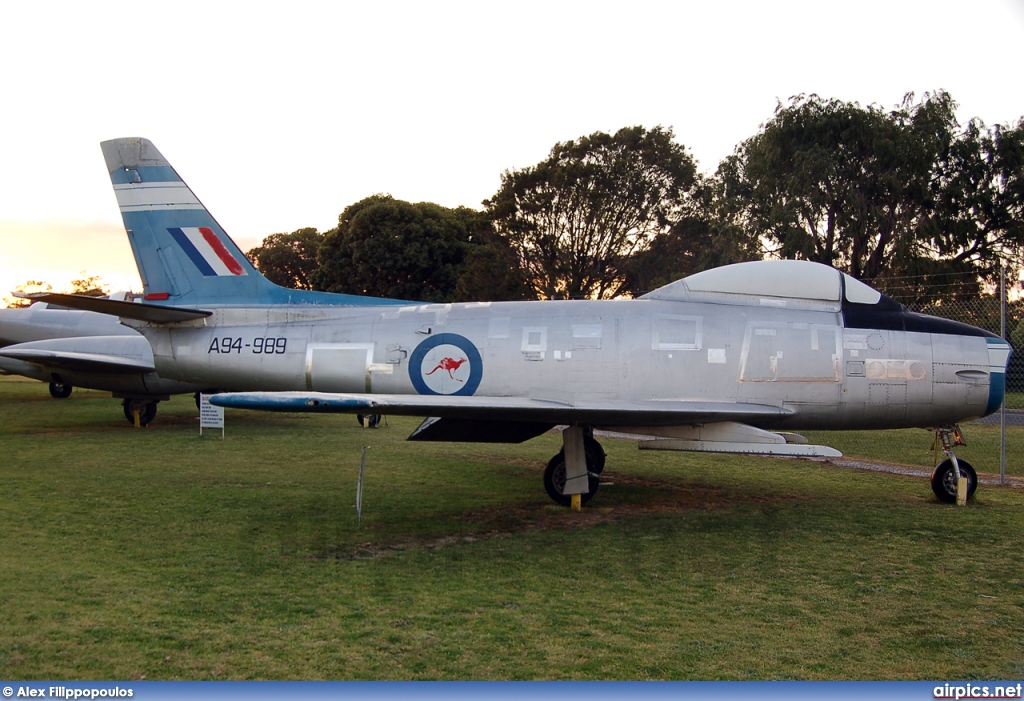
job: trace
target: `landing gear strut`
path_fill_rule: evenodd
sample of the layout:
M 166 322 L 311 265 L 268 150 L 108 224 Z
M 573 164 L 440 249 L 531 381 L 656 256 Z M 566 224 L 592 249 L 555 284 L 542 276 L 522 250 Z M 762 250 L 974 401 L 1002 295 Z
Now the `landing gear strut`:
M 575 426 L 563 430 L 563 449 L 549 461 L 544 473 L 544 482 L 545 490 L 553 501 L 562 506 L 573 506 L 573 496 L 578 495 L 580 505 L 587 503 L 596 493 L 600 485 L 600 475 L 605 465 L 605 454 L 600 444 L 594 439 L 590 430 Z M 577 454 L 580 443 L 582 448 L 582 461 L 574 466 L 565 456 Z M 586 491 L 583 491 L 582 477 L 586 477 Z
M 948 458 L 937 466 L 931 478 L 932 490 L 941 501 L 952 504 L 963 505 L 973 496 L 978 484 L 977 474 L 973 467 L 965 460 L 957 458 L 953 452 L 954 446 L 965 445 L 962 434 L 958 426 L 935 428 L 936 443 L 941 445 L 944 454 Z

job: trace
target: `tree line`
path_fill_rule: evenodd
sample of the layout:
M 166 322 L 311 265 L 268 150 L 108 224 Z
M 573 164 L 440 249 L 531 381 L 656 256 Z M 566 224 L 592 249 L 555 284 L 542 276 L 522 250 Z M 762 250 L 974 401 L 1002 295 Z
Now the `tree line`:
M 1024 117 L 1015 125 L 987 126 L 977 118 L 962 126 L 955 117 L 956 104 L 948 93 L 938 92 L 918 100 L 911 94 L 892 110 L 803 94 L 779 105 L 755 135 L 740 143 L 711 176 L 699 174 L 695 161 L 669 128 L 626 127 L 613 134 L 599 132 L 555 145 L 538 165 L 502 173 L 500 189 L 478 210 L 396 200 L 388 195 L 373 195 L 344 209 L 335 228 L 322 233 L 310 228 L 269 236 L 247 255 L 273 281 L 286 286 L 435 302 L 512 299 L 608 298 L 639 295 L 678 278 L 717 265 L 769 257 L 804 259 L 831 265 L 884 290 L 899 284 L 902 299 L 924 298 L 938 286 L 951 295 L 976 295 L 1007 266 L 1014 280 L 1021 266 L 1024 232 Z
M 626 127 L 612 134 L 599 132 L 555 145 L 540 164 L 502 173 L 500 188 L 477 209 L 406 202 L 380 193 L 345 207 L 331 231 L 308 228 L 270 235 L 246 254 L 269 279 L 284 286 L 430 302 L 635 297 L 681 277 L 713 266 L 768 257 L 804 259 L 831 265 L 913 304 L 941 289 L 945 297 L 976 296 L 997 279 L 1002 265 L 1016 281 L 1024 249 L 1024 117 L 1010 125 L 987 126 L 977 118 L 960 125 L 952 96 L 942 91 L 917 99 L 911 94 L 891 110 L 804 94 L 778 104 L 772 116 L 709 175 L 699 174 L 695 160 L 669 127 Z

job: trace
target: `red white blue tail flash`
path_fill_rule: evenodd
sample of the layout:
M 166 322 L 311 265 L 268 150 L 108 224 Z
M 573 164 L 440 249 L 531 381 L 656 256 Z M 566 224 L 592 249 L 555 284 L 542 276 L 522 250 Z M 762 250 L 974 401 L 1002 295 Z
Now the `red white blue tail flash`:
M 184 227 L 167 229 L 174 239 L 204 276 L 230 276 L 247 275 L 241 264 L 218 238 L 214 231 L 208 227 Z

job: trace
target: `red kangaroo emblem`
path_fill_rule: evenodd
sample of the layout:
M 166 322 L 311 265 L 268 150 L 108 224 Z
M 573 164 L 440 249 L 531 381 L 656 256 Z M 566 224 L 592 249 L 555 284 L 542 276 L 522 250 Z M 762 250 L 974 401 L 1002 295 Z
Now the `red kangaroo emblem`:
M 431 375 L 438 370 L 443 370 L 447 371 L 451 379 L 461 382 L 464 380 L 455 379 L 451 372 L 457 370 L 464 363 L 468 360 L 464 358 L 458 360 L 448 357 L 444 357 L 434 369 L 427 373 L 424 374 Z

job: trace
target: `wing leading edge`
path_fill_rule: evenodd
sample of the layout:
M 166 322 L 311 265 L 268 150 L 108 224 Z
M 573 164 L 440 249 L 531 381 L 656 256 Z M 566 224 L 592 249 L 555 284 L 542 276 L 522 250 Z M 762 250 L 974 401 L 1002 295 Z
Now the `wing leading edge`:
M 556 424 L 578 423 L 599 426 L 665 426 L 681 424 L 727 421 L 752 422 L 757 423 L 790 415 L 791 410 L 775 406 L 692 400 L 663 400 L 640 402 L 601 399 L 566 402 L 551 399 L 508 397 L 376 394 L 348 394 L 305 392 L 242 392 L 219 394 L 211 398 L 211 404 L 227 407 L 288 412 L 354 413 L 371 413 L 414 416 L 428 416 L 452 419 L 480 419 L 510 421 L 527 421 Z

